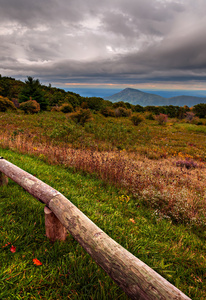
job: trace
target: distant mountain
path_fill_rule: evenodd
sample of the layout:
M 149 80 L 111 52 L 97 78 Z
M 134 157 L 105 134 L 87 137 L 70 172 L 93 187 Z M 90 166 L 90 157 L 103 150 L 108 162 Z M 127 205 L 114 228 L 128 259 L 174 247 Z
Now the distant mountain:
M 165 105 L 164 102 L 167 99 L 160 96 L 153 94 L 143 92 L 139 90 L 130 88 L 126 88 L 120 92 L 113 95 L 109 97 L 107 97 L 107 100 L 109 100 L 113 102 L 120 102 L 118 101 L 128 102 L 131 104 L 136 105 L 138 104 L 142 106 L 152 105 Z
M 191 96 L 181 95 L 183 96 L 178 96 L 170 98 L 168 98 L 169 103 L 170 103 L 169 105 L 179 106 L 183 106 L 186 105 L 190 107 L 191 107 L 200 103 L 206 103 L 206 98 L 204 97 L 199 97 Z
M 143 92 L 139 90 L 130 88 L 126 88 L 120 92 L 106 98 L 104 99 L 113 102 L 117 102 L 121 101 L 130 103 L 131 104 L 136 105 L 138 104 L 142 106 L 165 106 L 169 105 L 178 106 L 182 106 L 186 105 L 190 107 L 200 103 L 206 103 L 206 98 L 197 97 L 191 96 L 180 96 L 169 98 L 165 98 L 158 95 Z

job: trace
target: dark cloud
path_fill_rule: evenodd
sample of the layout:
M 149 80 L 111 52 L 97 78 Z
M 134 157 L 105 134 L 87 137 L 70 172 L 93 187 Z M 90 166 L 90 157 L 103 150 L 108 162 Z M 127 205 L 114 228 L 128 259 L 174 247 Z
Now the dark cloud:
M 0 0 L 0 73 L 3 75 L 23 77 L 30 75 L 40 78 L 41 80 L 57 82 L 120 83 L 179 81 L 193 82 L 205 80 L 206 72 L 206 54 L 205 50 L 206 44 L 205 33 L 206 19 L 205 15 L 206 5 L 205 0 L 178 0 L 174 1 L 166 0 L 107 0 L 103 1 L 89 0 L 85 1 L 81 0 L 17 0 Z

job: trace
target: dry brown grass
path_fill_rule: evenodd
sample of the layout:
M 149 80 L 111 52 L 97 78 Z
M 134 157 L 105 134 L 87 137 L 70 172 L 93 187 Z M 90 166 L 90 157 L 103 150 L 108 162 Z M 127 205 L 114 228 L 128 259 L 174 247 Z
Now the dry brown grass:
M 34 138 L 30 135 L 20 134 L 14 137 L 7 134 L 1 133 L 0 138 L 0 147 L 7 148 L 37 156 L 51 164 L 63 164 L 67 167 L 71 167 L 77 170 L 81 170 L 91 174 L 95 173 L 103 180 L 114 184 L 119 187 L 125 188 L 128 192 L 133 194 L 136 199 L 144 201 L 145 204 L 155 209 L 155 214 L 161 218 L 170 218 L 175 221 L 197 226 L 206 226 L 206 167 L 205 163 L 197 163 L 196 168 L 188 169 L 180 167 L 176 164 L 177 160 L 173 158 L 157 160 L 151 160 L 136 153 L 129 153 L 125 151 L 119 151 L 101 152 L 55 146 L 49 143 L 45 144 L 36 143 Z

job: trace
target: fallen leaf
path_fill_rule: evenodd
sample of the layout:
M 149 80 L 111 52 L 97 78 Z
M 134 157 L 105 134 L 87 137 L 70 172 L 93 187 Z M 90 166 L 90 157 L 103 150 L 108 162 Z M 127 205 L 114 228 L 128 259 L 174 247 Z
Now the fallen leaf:
M 135 220 L 132 218 L 128 220 L 131 221 L 129 222 L 135 223 Z
M 16 252 L 16 246 L 15 248 L 12 244 L 12 247 L 10 249 L 11 252 L 14 253 Z
M 36 258 L 34 260 L 33 258 L 33 263 L 38 266 L 43 264 Z
M 1 247 L 4 247 L 2 248 L 9 246 L 7 245 L 11 244 L 9 241 L 8 243 Z

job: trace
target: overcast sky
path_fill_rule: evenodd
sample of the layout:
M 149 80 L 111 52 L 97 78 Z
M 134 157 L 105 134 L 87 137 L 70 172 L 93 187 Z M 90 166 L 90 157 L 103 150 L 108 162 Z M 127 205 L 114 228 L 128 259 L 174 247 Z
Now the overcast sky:
M 29 76 L 40 79 L 41 83 L 50 83 L 54 86 L 62 86 L 82 85 L 101 86 L 109 84 L 113 87 L 128 86 L 158 88 L 183 88 L 206 89 L 206 0 L 72 0 L 0 0 L 0 75 L 23 79 Z

